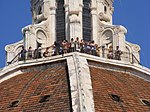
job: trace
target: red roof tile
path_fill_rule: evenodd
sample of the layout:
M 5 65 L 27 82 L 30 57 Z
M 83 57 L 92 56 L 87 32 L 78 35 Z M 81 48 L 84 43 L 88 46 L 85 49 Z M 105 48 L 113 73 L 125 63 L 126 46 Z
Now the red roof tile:
M 135 76 L 130 75 L 125 73 L 117 72 L 101 69 L 100 68 L 91 66 L 90 69 L 91 74 L 93 91 L 94 99 L 95 106 L 96 112 L 145 112 L 150 110 L 150 107 L 146 106 L 145 106 L 141 103 L 140 99 L 146 99 L 150 101 L 150 82 L 148 82 L 142 79 Z M 118 95 L 121 99 L 121 100 L 123 100 L 118 102 L 113 100 L 110 96 L 110 94 Z
M 51 111 L 52 112 L 65 111 L 63 112 L 70 111 L 70 95 L 68 87 L 67 71 L 65 66 L 60 65 L 62 66 L 57 65 L 59 66 L 54 66 L 49 68 L 45 70 L 39 71 L 38 70 L 36 71 L 26 73 L 18 75 L 10 79 L 5 81 L 0 84 L 0 112 L 21 112 L 19 111 L 26 112 L 35 112 L 40 111 L 47 112 Z M 12 105 L 11 103 L 15 101 L 19 101 L 19 102 L 17 107 L 11 107 Z M 50 95 L 49 99 L 45 100 L 40 100 L 46 95 Z M 45 102 L 40 102 L 43 101 Z

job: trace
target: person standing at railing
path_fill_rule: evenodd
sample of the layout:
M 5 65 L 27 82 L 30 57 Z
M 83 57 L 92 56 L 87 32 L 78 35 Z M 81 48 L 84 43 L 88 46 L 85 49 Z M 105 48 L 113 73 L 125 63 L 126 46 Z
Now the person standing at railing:
M 85 53 L 84 50 L 85 44 L 83 38 L 80 42 L 80 51 L 81 53 Z
M 68 49 L 67 44 L 68 43 L 67 40 L 63 40 L 62 44 L 63 48 L 64 54 L 67 53 Z
M 23 45 L 22 47 L 22 51 L 21 49 L 19 60 L 22 61 L 26 59 L 26 52 L 27 52 L 25 48 L 24 47 Z
M 81 52 L 80 51 L 80 44 L 78 36 L 75 41 L 75 51 Z
M 54 44 L 54 55 L 58 55 L 60 51 L 60 43 L 57 41 L 55 41 Z
M 123 54 L 121 50 L 119 50 L 119 46 L 116 47 L 115 56 L 116 61 L 117 60 L 121 60 L 121 55 Z
M 41 53 L 42 47 L 41 49 L 41 44 L 40 44 L 37 49 L 34 50 L 34 59 L 42 58 Z
M 70 42 L 66 40 L 67 42 L 67 53 L 69 53 L 71 48 L 71 43 Z
M 90 40 L 89 42 L 87 42 L 86 48 L 86 52 L 87 54 L 91 54 L 91 44 L 90 46 L 91 42 Z
M 74 52 L 75 50 L 75 43 L 73 38 L 71 38 L 70 45 L 71 43 L 70 52 Z
M 45 57 L 49 57 L 49 48 L 51 47 L 47 47 L 44 52 L 43 55 Z
M 29 59 L 29 60 L 33 58 L 33 51 L 31 46 L 30 46 L 27 52 L 27 59 Z
M 101 48 L 97 45 L 99 44 L 95 44 L 96 52 L 96 56 L 99 56 L 100 58 L 100 52 L 99 48 Z
M 112 44 L 110 47 L 109 45 L 108 53 L 107 57 L 109 58 L 107 59 L 113 59 L 113 49 Z
M 96 56 L 96 46 L 94 41 L 95 40 L 91 41 L 90 45 L 91 47 L 91 54 Z

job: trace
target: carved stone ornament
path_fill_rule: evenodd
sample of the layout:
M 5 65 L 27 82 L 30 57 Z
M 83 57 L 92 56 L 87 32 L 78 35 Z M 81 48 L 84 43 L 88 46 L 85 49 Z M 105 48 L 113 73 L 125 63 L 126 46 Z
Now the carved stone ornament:
M 70 19 L 70 23 L 80 23 L 80 21 L 79 17 L 75 14 L 74 14 L 69 17 Z
M 102 12 L 99 13 L 99 18 L 101 21 L 110 22 L 110 18 L 105 14 Z
M 133 51 L 138 52 L 139 52 L 141 48 L 140 47 L 139 45 L 133 45 L 132 47 Z
M 9 45 L 5 47 L 5 50 L 8 52 L 13 52 L 15 47 L 13 45 Z
M 123 26 L 121 25 L 119 25 L 115 27 L 114 31 L 120 33 L 118 32 L 123 32 L 125 35 L 127 33 L 127 29 Z

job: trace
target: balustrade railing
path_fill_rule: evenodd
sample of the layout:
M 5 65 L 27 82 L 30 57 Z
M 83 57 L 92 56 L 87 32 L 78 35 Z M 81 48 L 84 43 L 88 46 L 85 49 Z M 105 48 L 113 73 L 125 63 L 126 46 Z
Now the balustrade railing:
M 41 48 L 43 49 L 38 49 L 30 51 L 27 51 L 23 54 L 19 53 L 11 60 L 13 61 L 7 62 L 8 65 L 16 62 L 21 61 L 31 60 L 43 58 L 50 57 L 58 55 L 61 55 L 72 52 L 78 52 L 87 54 L 96 56 L 107 59 L 113 60 L 117 60 L 125 62 L 128 62 L 132 64 L 137 63 L 135 64 L 140 64 L 139 60 L 131 53 L 120 51 L 119 52 L 116 50 L 112 50 L 110 53 L 109 49 L 97 49 L 91 50 L 93 49 L 88 50 L 90 49 L 82 50 L 72 50 L 70 49 L 68 50 L 60 48 L 58 49 L 54 48 L 56 49 L 46 48 Z

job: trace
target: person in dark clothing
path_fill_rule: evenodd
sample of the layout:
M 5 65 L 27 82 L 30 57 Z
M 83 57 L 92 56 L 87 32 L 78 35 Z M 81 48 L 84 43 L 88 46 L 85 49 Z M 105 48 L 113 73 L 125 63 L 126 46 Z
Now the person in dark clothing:
M 55 40 L 54 45 L 55 48 L 54 55 L 58 55 L 60 50 L 60 43 L 56 41 Z
M 84 48 L 85 44 L 83 38 L 80 42 L 80 51 L 81 53 L 85 53 L 84 50 Z
M 75 43 L 73 38 L 71 38 L 71 43 L 70 41 L 71 47 L 70 48 L 70 52 L 74 52 L 75 50 Z
M 42 47 L 41 49 L 41 44 L 39 44 L 38 48 L 34 50 L 34 59 L 42 58 L 41 53 Z
M 96 56 L 96 47 L 94 41 L 95 40 L 91 41 L 90 45 L 91 47 L 91 54 Z
M 107 57 L 109 59 L 113 59 L 114 55 L 113 57 L 113 46 L 111 46 L 113 45 L 109 46 Z
M 32 59 L 33 58 L 32 54 L 33 50 L 32 52 L 32 47 L 30 46 L 27 52 L 27 59 Z
M 121 60 L 121 55 L 123 54 L 121 50 L 119 50 L 119 46 L 116 47 L 115 56 L 116 61 L 117 60 Z
M 80 52 L 80 44 L 78 36 L 75 41 L 75 47 L 74 45 L 75 51 Z
M 26 59 L 26 52 L 27 52 L 25 48 L 24 47 L 23 45 L 22 48 L 22 49 L 20 53 L 20 61 L 22 61 Z

